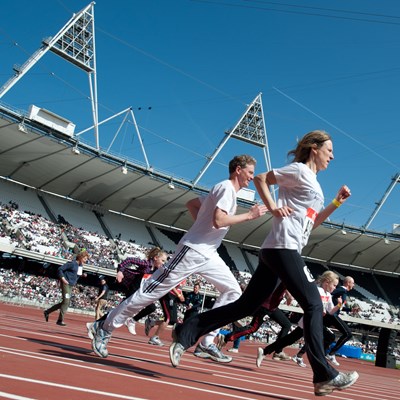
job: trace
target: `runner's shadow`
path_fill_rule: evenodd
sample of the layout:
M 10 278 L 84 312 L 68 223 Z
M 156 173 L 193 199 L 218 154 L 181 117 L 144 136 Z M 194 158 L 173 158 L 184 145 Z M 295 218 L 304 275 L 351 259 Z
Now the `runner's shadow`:
M 64 359 L 69 359 L 75 361 L 105 365 L 136 373 L 142 375 L 155 378 L 159 378 L 161 374 L 155 373 L 154 371 L 143 368 L 135 367 L 126 363 L 108 359 L 100 358 L 94 355 L 93 351 L 86 348 L 83 348 L 76 346 L 65 345 L 58 342 L 50 341 L 52 340 L 35 339 L 27 337 L 20 337 L 27 340 L 44 346 L 51 347 L 50 349 L 44 349 L 40 350 L 40 353 L 56 357 L 61 357 Z M 122 357 L 130 360 L 143 362 L 143 360 L 139 358 L 129 357 Z M 156 362 L 151 362 L 155 364 L 160 364 Z
M 176 379 L 176 373 L 167 374 L 167 373 L 156 372 L 145 368 L 136 367 L 128 363 L 130 361 L 137 361 L 141 363 L 145 363 L 166 367 L 165 363 L 161 363 L 156 361 L 128 356 L 118 355 L 113 356 L 125 359 L 128 362 L 121 362 L 108 358 L 100 358 L 94 355 L 92 350 L 75 346 L 64 345 L 50 340 L 42 340 L 25 337 L 20 337 L 22 338 L 41 345 L 54 348 L 40 350 L 42 354 L 69 360 L 83 362 L 93 365 L 106 366 L 113 368 L 117 368 L 123 371 L 158 379 Z M 201 384 L 209 387 L 227 389 L 226 384 L 221 384 L 214 382 L 208 382 L 207 376 L 211 374 L 207 371 L 198 371 L 196 372 L 204 376 L 200 379 L 185 378 L 184 373 L 193 372 L 193 369 L 181 367 L 178 370 L 182 372 L 179 377 L 179 382 L 184 382 L 190 386 L 194 384 Z M 263 395 L 258 391 L 237 386 L 230 389 L 233 391 L 237 391 L 243 394 L 250 395 Z M 269 393 L 264 396 L 269 399 L 283 400 L 284 398 L 281 396 Z M 171 372 L 177 370 L 170 365 Z M 236 368 L 233 364 L 232 367 Z M 95 366 L 90 367 L 95 368 Z

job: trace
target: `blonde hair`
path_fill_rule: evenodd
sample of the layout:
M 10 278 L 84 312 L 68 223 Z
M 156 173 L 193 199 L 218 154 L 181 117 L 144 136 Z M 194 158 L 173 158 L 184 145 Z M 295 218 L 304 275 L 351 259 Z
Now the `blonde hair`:
M 296 148 L 288 152 L 288 156 L 293 158 L 292 162 L 306 163 L 310 156 L 311 149 L 315 148 L 317 149 L 321 148 L 324 142 L 331 139 L 330 135 L 326 132 L 321 130 L 315 130 L 310 132 L 303 136 L 303 138 L 298 141 Z
M 146 256 L 148 260 L 152 260 L 153 259 L 157 256 L 159 257 L 165 254 L 165 255 L 167 254 L 165 251 L 158 247 L 152 247 L 154 248 L 150 249 L 146 252 Z
M 327 270 L 329 271 L 326 271 L 321 275 L 318 277 L 317 282 L 320 285 L 325 282 L 329 282 L 328 283 L 332 282 L 336 280 L 338 281 L 339 280 L 339 276 L 335 273 L 333 271 Z

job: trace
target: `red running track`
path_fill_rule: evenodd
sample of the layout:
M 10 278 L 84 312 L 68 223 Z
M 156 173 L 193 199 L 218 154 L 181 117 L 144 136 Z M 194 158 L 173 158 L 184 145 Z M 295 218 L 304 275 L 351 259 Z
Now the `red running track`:
M 68 313 L 66 319 L 67 327 L 56 326 L 56 314 L 51 315 L 48 324 L 44 321 L 42 309 L 13 306 L 0 303 L 0 399 L 28 400 L 33 399 L 75 400 L 130 399 L 164 400 L 279 399 L 305 400 L 314 399 L 311 368 L 300 368 L 292 361 L 275 361 L 267 357 L 260 369 L 255 366 L 255 359 L 258 343 L 242 342 L 239 354 L 233 354 L 234 360 L 228 364 L 220 364 L 194 357 L 191 349 L 185 353 L 178 368 L 172 368 L 169 359 L 170 329 L 162 338 L 166 345 L 161 347 L 148 344 L 143 325 L 137 323 L 137 336 L 132 336 L 125 327 L 116 330 L 108 347 L 110 355 L 107 359 L 98 358 L 91 350 L 91 343 L 86 334 L 87 316 Z M 352 387 L 344 391 L 336 391 L 325 398 L 367 400 L 398 400 L 400 391 L 400 371 L 376 367 L 371 363 L 359 360 L 339 358 L 341 371 L 357 370 L 360 375 L 358 382 Z M 296 349 L 286 349 L 291 356 L 295 353 Z

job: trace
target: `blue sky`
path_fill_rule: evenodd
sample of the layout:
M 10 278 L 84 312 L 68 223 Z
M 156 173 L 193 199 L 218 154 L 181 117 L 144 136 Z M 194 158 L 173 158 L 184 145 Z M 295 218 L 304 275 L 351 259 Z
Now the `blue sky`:
M 135 114 L 150 163 L 158 169 L 189 180 L 194 179 L 223 137 L 226 130 L 233 127 L 253 99 L 261 92 L 264 110 L 272 167 L 279 167 L 287 162 L 286 153 L 296 145 L 296 138 L 314 129 L 324 129 L 333 136 L 335 160 L 319 177 L 328 202 L 343 183 L 352 189 L 352 197 L 332 217 L 332 221 L 358 227 L 365 224 L 400 168 L 399 98 L 400 88 L 400 4 L 397 0 L 278 1 L 234 0 L 202 1 L 178 0 L 170 1 L 158 0 L 112 1 L 98 0 L 95 7 L 99 119 L 103 120 L 131 106 Z M 49 52 L 0 101 L 24 111 L 32 104 L 48 109 L 73 121 L 78 132 L 92 125 L 87 74 Z M 22 0 L 3 3 L 0 27 L 0 83 L 4 84 L 11 75 L 13 64 L 22 64 L 40 45 L 43 38 L 55 35 L 74 13 L 85 7 L 90 2 L 78 0 L 44 0 L 37 2 Z M 261 150 L 231 139 L 199 183 L 207 187 L 226 177 L 227 164 L 234 154 L 249 153 L 258 158 L 257 172 L 266 170 Z M 396 186 L 369 228 L 389 233 L 394 223 L 400 223 L 400 184 Z M 128 124 L 121 130 L 110 150 L 129 159 L 144 161 L 133 126 Z M 119 119 L 100 127 L 100 146 L 108 148 L 121 121 Z M 82 135 L 84 141 L 94 144 L 93 134 L 89 132 Z

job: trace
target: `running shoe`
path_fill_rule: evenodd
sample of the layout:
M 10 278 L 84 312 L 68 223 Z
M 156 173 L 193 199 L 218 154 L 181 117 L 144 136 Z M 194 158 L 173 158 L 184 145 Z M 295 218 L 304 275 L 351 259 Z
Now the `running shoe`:
M 226 355 L 221 352 L 213 342 L 212 344 L 205 348 L 205 351 L 209 354 L 211 359 L 216 362 L 224 363 L 228 363 L 232 361 L 232 357 Z
M 43 312 L 45 320 L 47 323 L 49 319 L 49 314 L 46 310 Z
M 301 367 L 305 368 L 307 366 L 304 362 L 302 357 L 295 356 L 291 359 Z
M 102 330 L 103 322 L 104 321 L 96 321 L 93 325 L 94 337 L 92 341 L 92 348 L 95 353 L 100 357 L 105 358 L 108 356 L 107 344 L 111 338 L 111 333 L 103 329 Z
M 93 327 L 94 327 L 94 322 L 87 322 L 86 325 L 88 337 L 92 340 L 94 339 L 94 336 L 96 332 Z
M 153 336 L 149 339 L 148 343 L 154 345 L 160 346 L 164 346 L 164 344 L 160 339 L 158 336 Z
M 359 376 L 357 372 L 353 371 L 354 372 L 349 372 L 345 373 L 341 372 L 333 379 L 328 381 L 316 383 L 314 385 L 314 392 L 316 396 L 324 396 L 329 394 L 333 392 L 333 390 L 343 390 L 349 387 L 354 384 L 357 380 Z
M 237 353 L 239 352 L 239 349 L 238 348 L 234 348 L 234 347 L 230 349 L 229 348 L 228 352 Z
M 336 366 L 340 366 L 339 362 L 336 359 L 335 355 L 328 355 L 330 354 L 326 355 L 326 359 L 331 363 Z
M 261 364 L 265 356 L 264 357 L 264 353 L 263 348 L 259 347 L 257 351 L 257 355 L 256 362 L 257 367 L 260 368 L 261 366 Z
M 200 358 L 207 359 L 211 358 L 211 356 L 207 351 L 206 347 L 204 346 L 200 343 L 199 342 L 195 349 L 193 354 L 197 357 Z
M 291 360 L 291 357 L 287 355 L 286 355 L 283 351 L 278 353 L 274 352 L 272 358 L 274 359 L 272 360 L 285 361 Z
M 172 366 L 176 368 L 179 364 L 182 356 L 185 351 L 185 350 L 182 345 L 178 342 L 173 342 L 170 346 L 169 351 L 170 355 L 170 359 Z
M 127 318 L 125 322 L 126 327 L 127 325 L 128 330 L 132 335 L 136 335 L 136 330 L 135 326 L 136 322 L 132 319 L 134 318 Z

